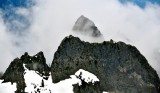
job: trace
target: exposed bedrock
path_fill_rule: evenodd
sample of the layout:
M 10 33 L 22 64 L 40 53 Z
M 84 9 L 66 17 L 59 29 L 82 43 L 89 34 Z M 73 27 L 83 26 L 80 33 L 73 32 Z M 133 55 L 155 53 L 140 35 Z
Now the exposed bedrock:
M 160 93 L 160 81 L 158 76 L 156 72 L 148 63 L 145 57 L 138 51 L 136 47 L 126 44 L 122 42 L 116 42 L 116 44 L 113 40 L 109 41 L 106 41 L 102 43 L 90 43 L 82 41 L 78 38 L 77 37 L 69 36 L 64 39 L 61 43 L 59 47 L 54 56 L 53 63 L 52 61 L 51 68 L 51 73 L 54 84 L 55 83 L 65 79 L 72 75 L 77 71 L 80 69 L 83 69 L 92 73 L 98 77 L 100 81 L 99 87 L 98 89 L 105 91 L 119 93 Z M 75 89 L 76 91 L 79 90 L 77 93 L 82 89 L 84 88 L 78 87 L 81 89 Z M 83 93 L 88 93 L 87 91 L 85 92 L 83 90 Z

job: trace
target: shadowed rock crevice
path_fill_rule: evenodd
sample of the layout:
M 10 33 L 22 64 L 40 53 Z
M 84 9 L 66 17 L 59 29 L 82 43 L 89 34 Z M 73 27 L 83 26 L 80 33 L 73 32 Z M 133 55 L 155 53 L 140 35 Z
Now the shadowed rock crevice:
M 110 91 L 118 93 L 159 93 L 160 91 L 160 81 L 158 76 L 155 70 L 150 66 L 145 58 L 136 48 L 136 47 L 126 44 L 122 42 L 118 42 L 116 43 L 111 40 L 112 41 L 106 41 L 102 43 L 90 43 L 81 41 L 78 37 L 69 36 L 64 39 L 60 45 L 54 56 L 54 58 L 51 67 L 51 72 L 52 78 L 54 83 L 58 82 L 67 78 L 69 78 L 69 76 L 73 74 L 80 69 L 84 69 L 92 73 L 98 77 L 100 81 L 100 83 L 99 87 L 104 91 Z M 84 93 L 88 93 L 87 90 L 86 92 L 82 92 Z

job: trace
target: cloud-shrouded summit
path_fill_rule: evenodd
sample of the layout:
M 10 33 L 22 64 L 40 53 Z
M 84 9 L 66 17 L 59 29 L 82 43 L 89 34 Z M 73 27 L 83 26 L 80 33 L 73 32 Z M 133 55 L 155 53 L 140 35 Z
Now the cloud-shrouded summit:
M 63 38 L 68 35 L 73 33 L 72 29 L 75 23 L 79 16 L 83 15 L 89 19 L 91 19 L 102 34 L 104 40 L 108 40 L 112 39 L 115 41 L 123 41 L 130 44 L 135 45 L 140 51 L 147 59 L 148 61 L 158 72 L 160 74 L 159 62 L 160 50 L 160 44 L 159 40 L 160 32 L 160 8 L 159 4 L 151 3 L 145 3 L 145 7 L 142 8 L 135 4 L 131 2 L 124 4 L 118 0 L 71 0 L 67 1 L 61 0 L 35 0 L 33 5 L 28 7 L 24 7 L 20 6 L 13 9 L 9 8 L 13 13 L 17 13 L 21 17 L 11 16 L 11 20 L 5 21 L 4 17 L 5 13 L 1 7 L 0 16 L 0 60 L 1 64 L 0 66 L 0 70 L 4 71 L 12 60 L 17 57 L 19 57 L 25 52 L 29 52 L 29 54 L 35 54 L 40 51 L 44 51 L 44 54 L 47 58 L 47 63 L 51 63 L 53 59 L 53 53 L 57 50 L 58 46 Z M 88 38 L 84 40 L 95 41 L 94 38 Z M 14 31 L 10 31 L 13 25 Z M 18 34 L 20 33 L 16 31 L 23 31 L 23 33 Z
M 89 36 L 97 37 L 101 36 L 101 33 L 95 25 L 91 20 L 82 15 L 78 18 L 78 19 L 73 27 L 73 30 L 76 31 L 82 32 L 83 34 L 87 34 L 87 33 L 91 35 Z
M 81 38 L 81 39 L 85 41 L 96 42 L 103 42 L 104 40 L 104 39 L 103 35 L 93 21 L 83 15 L 81 15 L 76 21 L 72 29 L 73 30 L 72 34 L 75 36 L 77 36 Z

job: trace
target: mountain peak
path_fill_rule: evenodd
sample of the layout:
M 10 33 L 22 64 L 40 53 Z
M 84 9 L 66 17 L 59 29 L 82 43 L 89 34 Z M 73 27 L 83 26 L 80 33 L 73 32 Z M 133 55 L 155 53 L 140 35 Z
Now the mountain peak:
M 49 73 L 50 69 L 46 63 L 46 61 L 44 57 L 43 52 L 40 52 L 33 56 L 28 55 L 27 51 L 26 53 L 25 51 L 24 55 L 21 56 L 21 58 L 17 58 L 12 61 L 2 77 L 2 79 L 4 79 L 3 83 L 4 82 L 18 83 L 17 84 L 17 89 L 16 93 L 20 93 L 25 90 L 26 85 L 25 83 L 24 76 L 24 72 L 25 70 L 23 66 L 25 63 L 25 66 L 27 69 L 35 71 L 41 76 L 46 75 L 44 76 L 49 76 Z
M 102 43 L 91 43 L 82 41 L 77 37 L 71 36 L 64 38 L 55 54 L 50 69 L 47 65 L 42 51 L 33 56 L 29 56 L 27 52 L 19 58 L 17 58 L 11 62 L 11 63 L 2 77 L 3 83 L 6 82 L 16 83 L 17 89 L 16 93 L 22 93 L 32 91 L 41 93 L 45 90 L 45 93 L 56 93 L 53 87 L 55 87 L 55 84 L 61 83 L 60 81 L 68 79 L 70 84 L 74 93 L 102 93 L 103 91 L 123 93 L 160 93 L 160 81 L 158 76 L 156 72 L 149 64 L 145 58 L 138 50 L 136 47 L 123 43 L 123 42 L 105 41 Z M 74 81 L 71 83 L 72 79 Z M 9 92 L 4 92 L 7 93 Z M 71 92 L 66 92 L 69 93 Z
M 102 35 L 98 28 L 97 29 L 97 25 L 96 27 L 93 21 L 92 21 L 88 18 L 83 15 L 81 15 L 77 20 L 75 23 L 74 27 L 73 25 L 73 30 L 79 32 L 83 34 L 88 34 L 94 37 L 100 37 Z
M 126 93 L 130 92 L 131 93 L 159 93 L 160 91 L 159 86 L 160 88 L 160 81 L 158 76 L 156 72 L 149 64 L 145 58 L 138 50 L 136 47 L 126 44 L 122 42 L 106 41 L 102 43 L 91 43 L 82 41 L 76 37 L 70 36 L 63 40 L 54 56 L 54 59 L 51 66 L 51 73 L 53 82 L 56 83 L 67 78 L 78 70 L 83 69 L 92 73 L 100 80 L 98 85 L 94 86 L 85 84 L 82 86 L 74 88 L 75 92 L 73 93 L 92 93 L 92 91 L 101 91 L 99 92 L 94 92 L 97 93 L 102 93 L 101 90 L 111 92 Z M 95 86 L 99 90 L 94 90 L 94 89 Z M 93 89 L 89 89 L 92 87 Z

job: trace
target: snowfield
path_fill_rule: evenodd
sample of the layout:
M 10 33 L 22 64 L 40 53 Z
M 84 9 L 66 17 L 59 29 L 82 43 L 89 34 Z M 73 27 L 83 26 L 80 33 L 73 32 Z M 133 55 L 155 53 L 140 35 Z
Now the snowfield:
M 46 80 L 38 74 L 37 74 L 38 72 L 30 70 L 28 70 L 24 65 L 25 71 L 25 76 L 24 74 L 25 82 L 27 86 L 25 89 L 25 92 L 34 93 L 38 91 L 40 91 L 40 93 L 73 93 L 73 88 L 72 84 L 77 84 L 81 82 L 80 80 L 75 77 L 77 76 L 72 75 L 71 78 L 61 81 L 58 83 L 52 83 L 52 81 L 51 74 L 48 79 L 49 80 Z M 42 83 L 43 81 L 43 85 Z
M 13 86 L 10 82 L 6 83 L 2 83 L 3 81 L 3 80 L 0 80 L 0 93 L 14 93 L 15 90 L 16 92 L 16 83 L 13 84 Z
M 52 83 L 52 81 L 51 74 L 46 81 L 45 76 L 40 76 L 37 71 L 29 70 L 25 67 L 25 64 L 23 65 L 25 70 L 24 75 L 24 77 L 26 85 L 25 92 L 32 93 L 40 92 L 41 93 L 74 93 L 73 90 L 73 85 L 78 84 L 80 86 L 82 82 L 80 81 L 83 80 L 88 83 L 91 82 L 92 82 L 93 85 L 94 83 L 99 81 L 99 79 L 93 74 L 89 72 L 82 69 L 78 70 L 75 74 L 76 75 L 71 75 L 69 79 L 66 79 L 61 81 L 57 83 Z M 6 83 L 2 83 L 3 80 L 0 80 L 0 93 L 14 93 L 15 90 L 16 92 L 16 83 L 14 83 L 13 86 L 10 82 Z M 107 93 L 109 92 L 105 92 L 103 93 Z

